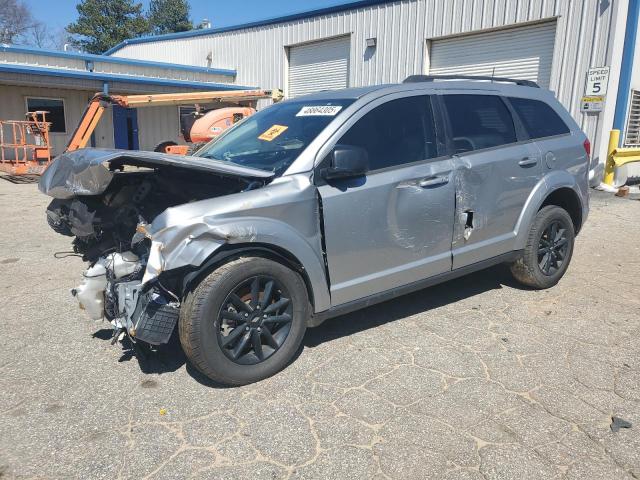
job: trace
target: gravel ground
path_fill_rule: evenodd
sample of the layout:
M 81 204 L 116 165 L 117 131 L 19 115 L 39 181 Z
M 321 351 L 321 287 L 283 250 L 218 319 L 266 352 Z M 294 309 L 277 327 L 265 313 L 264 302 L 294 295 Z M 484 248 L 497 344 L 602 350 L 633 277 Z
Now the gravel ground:
M 3 329 L 0 339 L 0 478 L 189 478 L 254 479 L 305 478 L 342 479 L 370 478 L 517 479 L 603 479 L 640 478 L 640 295 L 640 203 L 594 192 L 590 219 L 578 239 L 572 266 L 558 286 L 546 291 L 527 291 L 514 284 L 503 267 L 491 269 L 330 321 L 307 333 L 303 352 L 289 368 L 271 379 L 247 387 L 226 389 L 213 386 L 189 366 L 176 342 L 141 362 L 121 345 L 110 346 L 108 324 L 88 322 L 67 291 L 80 281 L 83 266 L 79 258 L 53 259 L 52 252 L 69 250 L 68 239 L 54 234 L 43 219 L 47 198 L 38 193 L 35 185 L 14 185 L 0 179 L 0 284 Z M 613 433 L 610 426 L 612 415 L 631 421 L 634 427 Z

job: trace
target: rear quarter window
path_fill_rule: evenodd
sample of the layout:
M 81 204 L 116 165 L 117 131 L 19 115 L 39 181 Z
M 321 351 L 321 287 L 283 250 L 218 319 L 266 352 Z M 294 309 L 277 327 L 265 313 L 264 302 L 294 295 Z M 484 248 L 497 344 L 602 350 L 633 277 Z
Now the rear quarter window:
M 508 98 L 522 122 L 530 137 L 534 139 L 570 133 L 570 129 L 555 111 L 554 109 L 544 102 L 535 100 L 520 98 Z

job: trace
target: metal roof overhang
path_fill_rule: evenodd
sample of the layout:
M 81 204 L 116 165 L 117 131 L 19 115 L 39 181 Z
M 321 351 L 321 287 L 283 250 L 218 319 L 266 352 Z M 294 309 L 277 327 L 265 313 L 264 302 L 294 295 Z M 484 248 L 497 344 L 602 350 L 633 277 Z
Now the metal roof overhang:
M 218 68 L 194 66 L 144 60 L 115 57 L 83 53 L 52 50 L 30 47 L 11 45 L 0 45 L 0 53 L 16 53 L 30 55 L 35 55 L 93 62 L 101 62 L 142 67 L 161 68 L 178 71 L 194 72 L 201 73 L 234 77 L 237 75 L 236 70 Z
M 172 87 L 203 90 L 246 90 L 255 89 L 255 87 L 241 86 L 233 84 L 179 80 L 151 77 L 116 74 L 66 69 L 41 67 L 37 66 L 27 65 L 0 63 L 0 74 L 4 72 L 8 73 L 58 77 L 97 81 L 110 83 L 115 82 L 154 86 Z M 0 83 L 3 81 L 0 76 Z

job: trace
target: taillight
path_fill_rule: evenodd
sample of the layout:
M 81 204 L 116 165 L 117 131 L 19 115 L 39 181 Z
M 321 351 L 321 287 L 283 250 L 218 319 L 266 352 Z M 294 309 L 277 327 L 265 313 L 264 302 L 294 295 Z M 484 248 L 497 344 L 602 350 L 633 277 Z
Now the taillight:
M 585 140 L 583 144 L 584 149 L 588 157 L 589 156 L 590 158 L 591 152 L 591 144 L 589 140 L 590 139 L 585 139 Z

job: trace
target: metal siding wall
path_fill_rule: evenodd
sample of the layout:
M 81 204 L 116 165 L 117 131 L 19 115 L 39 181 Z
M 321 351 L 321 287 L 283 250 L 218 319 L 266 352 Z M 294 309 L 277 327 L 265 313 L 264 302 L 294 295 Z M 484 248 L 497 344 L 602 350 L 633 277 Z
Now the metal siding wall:
M 611 64 L 611 58 L 607 58 L 614 9 L 619 8 L 621 1 L 577 0 L 403 0 L 343 12 L 271 25 L 197 37 L 130 45 L 116 52 L 115 56 L 206 66 L 207 53 L 213 51 L 213 66 L 238 70 L 237 83 L 270 88 L 283 88 L 285 83 L 285 47 L 333 36 L 351 34 L 350 85 L 355 86 L 400 81 L 410 74 L 425 71 L 425 47 L 427 39 L 510 25 L 515 23 L 536 21 L 558 17 L 553 65 L 550 87 L 593 141 L 597 141 L 599 116 L 579 113 L 579 100 L 582 95 L 587 67 Z M 365 38 L 377 37 L 377 46 L 373 55 L 365 55 Z M 614 101 L 610 94 L 608 102 Z
M 10 120 L 24 120 L 26 111 L 25 97 L 64 98 L 66 133 L 51 133 L 50 137 L 54 156 L 62 152 L 79 121 L 87 102 L 87 92 L 44 88 L 37 88 L 26 86 L 10 86 L 2 85 L 0 88 L 0 118 Z
M 80 118 L 93 94 L 100 89 L 97 85 L 78 85 L 84 89 L 78 90 L 69 90 L 67 84 L 67 89 L 37 87 L 24 85 L 20 86 L 0 85 L 0 118 L 7 119 L 22 120 L 26 111 L 25 100 L 26 96 L 33 97 L 64 98 L 65 104 L 66 134 L 51 134 L 54 155 L 61 154 L 69 139 L 79 122 Z M 138 109 L 138 119 L 140 150 L 152 150 L 161 140 L 173 140 L 179 143 L 185 143 L 178 138 L 179 132 L 179 126 L 177 107 L 150 107 Z M 105 112 L 94 133 L 95 146 L 99 148 L 114 148 L 112 113 L 110 108 Z M 132 93 L 139 89 L 139 93 L 167 93 L 176 92 L 176 89 L 161 87 L 145 88 L 139 85 L 116 84 L 111 87 L 112 93 Z M 25 81 L 29 78 L 17 78 L 13 81 Z M 3 76 L 1 81 L 6 82 L 7 78 Z M 36 84 L 50 83 L 41 81 Z
M 160 107 L 149 107 L 137 109 L 139 133 L 139 146 L 141 150 L 153 151 L 160 142 L 172 140 L 183 145 L 185 143 L 178 138 L 180 131 L 177 106 L 164 106 Z

